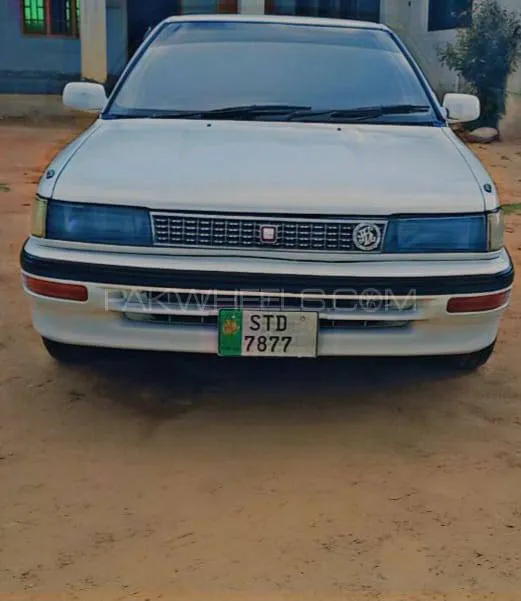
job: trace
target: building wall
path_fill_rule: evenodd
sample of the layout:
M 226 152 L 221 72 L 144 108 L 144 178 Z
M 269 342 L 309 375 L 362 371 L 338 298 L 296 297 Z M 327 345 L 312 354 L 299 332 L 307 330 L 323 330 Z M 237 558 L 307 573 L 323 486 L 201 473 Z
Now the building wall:
M 510 136 L 521 136 L 521 68 L 510 78 L 509 87 L 509 94 L 507 106 L 507 114 L 501 125 L 502 132 Z M 521 0 L 503 0 L 503 2 L 509 9 L 521 9 Z
M 384 21 L 396 31 L 404 41 L 411 52 L 424 71 L 432 86 L 440 93 L 451 90 L 452 92 L 458 85 L 458 76 L 441 65 L 438 58 L 437 49 L 447 43 L 455 40 L 456 30 L 440 31 L 428 31 L 429 0 L 386 0 L 390 6 L 389 12 L 395 16 L 394 22 Z
M 80 43 L 78 39 L 23 35 L 21 28 L 21 3 L 17 0 L 0 0 L 0 93 L 31 93 L 50 94 L 60 92 L 64 83 L 72 77 L 79 77 L 80 71 Z
M 81 55 L 80 40 L 73 38 L 23 35 L 21 24 L 21 0 L 0 0 L 0 93 L 60 94 L 66 82 L 81 78 Z M 108 69 L 110 75 L 118 75 L 126 63 L 127 51 L 126 0 L 107 0 L 107 40 Z
M 403 30 L 404 19 L 403 8 L 404 3 L 399 0 L 381 0 L 380 11 L 381 21 L 398 32 Z
M 510 93 L 517 96 L 521 96 L 521 67 L 511 78 L 509 84 L 509 89 Z M 516 9 L 521 12 L 521 0 L 502 0 L 503 4 L 510 9 Z

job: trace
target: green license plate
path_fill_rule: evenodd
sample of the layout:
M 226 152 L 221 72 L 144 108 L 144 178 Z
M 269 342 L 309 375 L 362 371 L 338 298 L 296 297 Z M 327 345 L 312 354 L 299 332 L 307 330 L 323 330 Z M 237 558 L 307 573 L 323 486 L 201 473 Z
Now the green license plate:
M 224 309 L 219 312 L 219 322 L 218 355 L 226 357 L 251 356 L 282 357 L 316 357 L 317 353 L 318 325 L 318 313 L 310 312 L 282 312 Z

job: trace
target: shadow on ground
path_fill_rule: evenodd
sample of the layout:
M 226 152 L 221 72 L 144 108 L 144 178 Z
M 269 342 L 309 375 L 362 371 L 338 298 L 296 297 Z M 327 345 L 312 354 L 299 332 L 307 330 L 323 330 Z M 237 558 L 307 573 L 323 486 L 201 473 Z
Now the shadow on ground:
M 103 397 L 142 413 L 166 417 L 172 417 L 198 409 L 213 409 L 221 410 L 247 407 L 251 409 L 283 406 L 285 410 L 321 408 L 336 406 L 350 407 L 387 405 L 391 403 L 416 404 L 423 392 L 428 396 L 439 395 L 439 400 L 466 379 L 461 374 L 448 371 L 434 359 L 412 358 L 332 358 L 313 360 L 241 359 L 227 359 L 211 356 L 191 356 L 163 353 L 139 353 L 118 351 L 105 353 L 99 361 L 80 366 L 63 368 L 81 372 L 80 377 L 88 378 Z

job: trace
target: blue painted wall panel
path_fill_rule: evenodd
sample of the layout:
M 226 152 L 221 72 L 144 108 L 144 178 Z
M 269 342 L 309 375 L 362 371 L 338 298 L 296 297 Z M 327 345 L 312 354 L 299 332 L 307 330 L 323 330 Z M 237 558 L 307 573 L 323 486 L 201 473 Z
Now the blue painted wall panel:
M 17 0 L 0 0 L 0 92 L 7 93 L 60 93 L 64 83 L 72 77 L 78 77 L 81 69 L 80 43 L 78 39 L 56 38 L 41 36 L 27 36 L 22 34 L 21 25 L 21 3 Z
M 59 94 L 67 81 L 78 80 L 81 76 L 81 45 L 79 39 L 23 35 L 21 25 L 21 0 L 0 0 L 0 93 Z M 124 0 L 107 0 L 107 37 L 108 67 L 110 75 L 118 75 L 124 67 L 127 57 L 126 6 Z

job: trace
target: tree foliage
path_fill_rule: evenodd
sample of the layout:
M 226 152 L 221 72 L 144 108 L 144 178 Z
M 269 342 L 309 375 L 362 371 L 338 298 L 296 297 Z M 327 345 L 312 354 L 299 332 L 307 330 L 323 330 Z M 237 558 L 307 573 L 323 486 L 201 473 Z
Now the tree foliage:
M 475 0 L 472 16 L 472 22 L 469 28 L 458 30 L 456 41 L 445 46 L 439 53 L 442 63 L 462 76 L 471 89 L 480 98 L 482 113 L 479 124 L 497 128 L 499 121 L 506 111 L 507 86 L 509 76 L 521 65 L 521 12 L 504 8 L 498 0 Z

